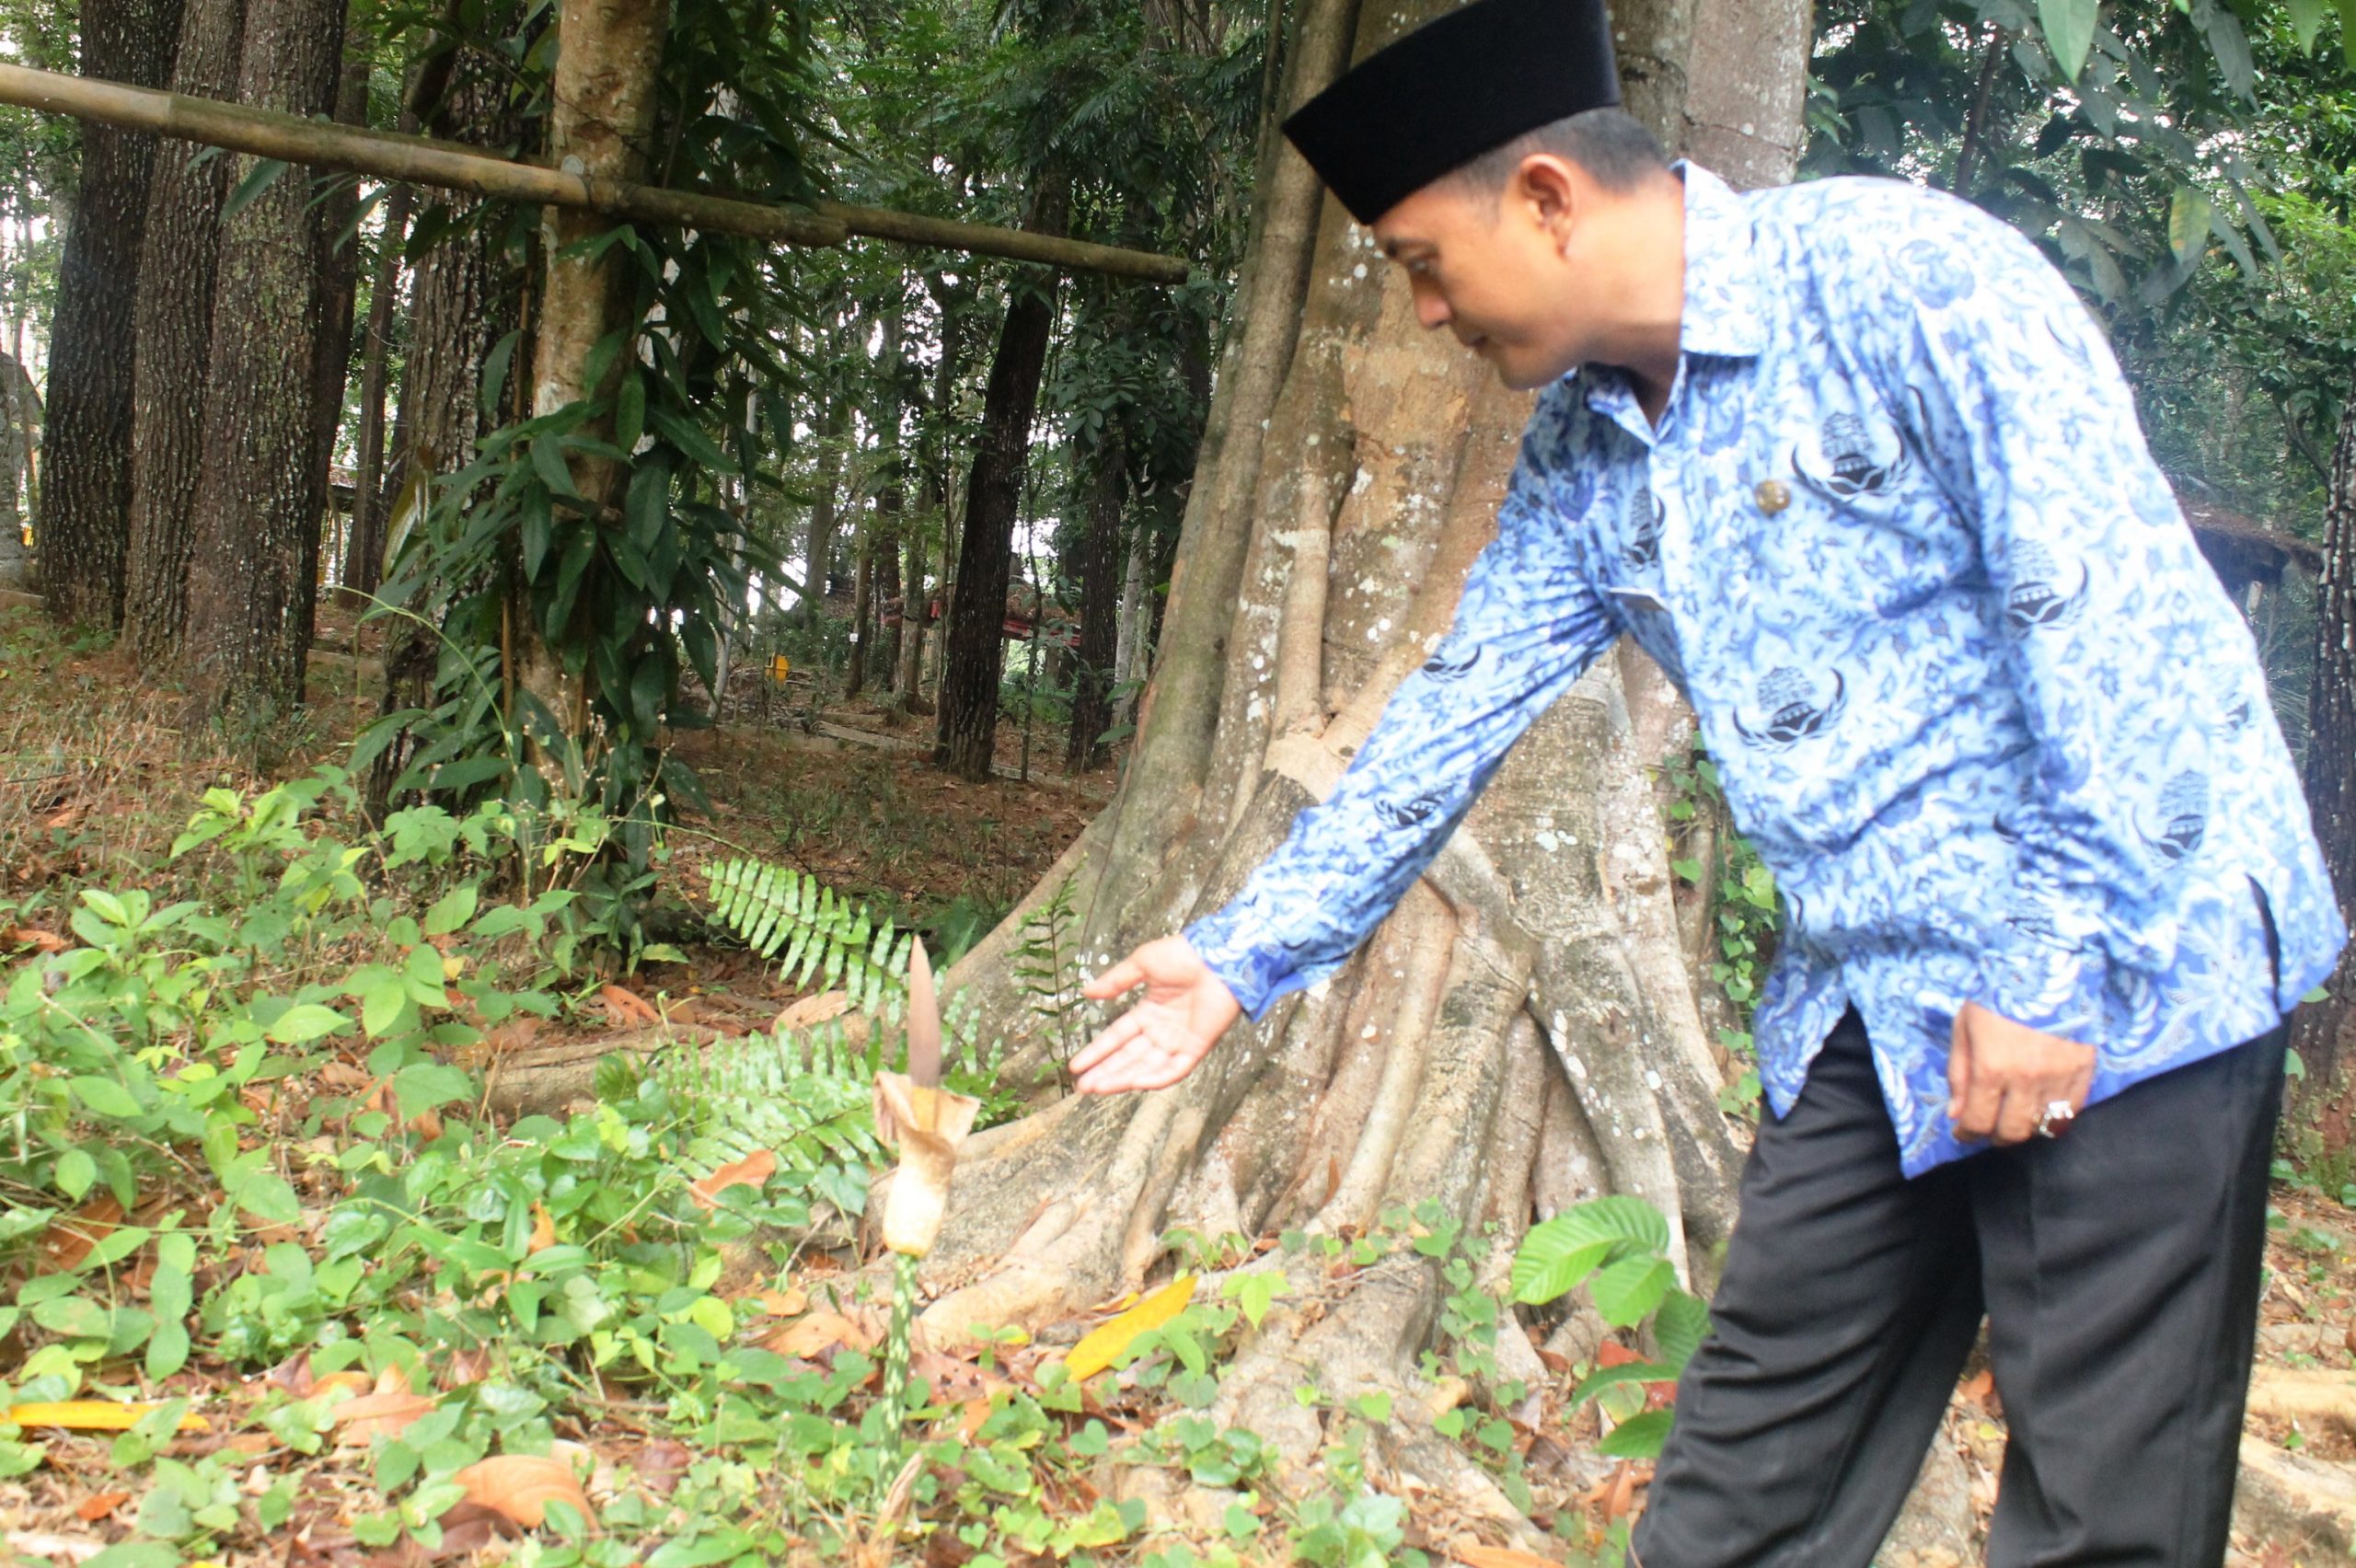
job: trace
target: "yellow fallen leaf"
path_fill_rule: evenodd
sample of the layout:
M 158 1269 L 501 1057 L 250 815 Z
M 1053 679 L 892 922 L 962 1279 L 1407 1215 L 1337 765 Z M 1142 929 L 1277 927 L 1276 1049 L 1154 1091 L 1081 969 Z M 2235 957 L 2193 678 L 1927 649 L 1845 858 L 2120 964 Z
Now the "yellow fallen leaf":
M 1074 1382 L 1083 1380 L 1110 1366 L 1142 1333 L 1168 1322 L 1190 1303 L 1196 1284 L 1195 1275 L 1180 1275 L 1170 1285 L 1155 1292 L 1080 1340 L 1065 1361 L 1068 1374 Z
M 153 1402 L 121 1402 L 99 1401 L 67 1401 L 18 1403 L 7 1408 L 7 1420 L 20 1426 L 51 1426 L 90 1431 L 127 1431 L 160 1405 Z M 179 1421 L 177 1430 L 187 1432 L 210 1431 L 209 1423 L 196 1414 L 184 1414 Z

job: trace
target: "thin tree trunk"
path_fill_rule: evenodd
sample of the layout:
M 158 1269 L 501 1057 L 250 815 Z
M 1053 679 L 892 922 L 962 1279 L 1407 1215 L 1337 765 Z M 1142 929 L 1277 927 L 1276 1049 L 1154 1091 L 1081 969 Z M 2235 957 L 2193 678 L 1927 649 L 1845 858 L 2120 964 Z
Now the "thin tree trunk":
M 319 334 L 311 329 L 326 309 L 309 179 L 289 169 L 223 225 L 209 358 L 203 462 L 191 516 L 193 538 L 186 639 L 200 702 L 255 737 L 299 703 L 311 629 L 308 620 L 318 519 L 325 503 L 325 473 L 316 461 Z M 249 0 L 242 42 L 239 98 L 248 103 L 309 116 L 332 107 L 339 74 L 344 11 L 338 0 Z M 239 160 L 239 179 L 250 173 L 251 159 Z
M 1118 616 L 1122 504 L 1126 486 L 1126 445 L 1122 436 L 1109 432 L 1098 451 L 1091 454 L 1088 490 L 1084 499 L 1079 545 L 1080 628 L 1075 658 L 1077 669 L 1066 758 L 1066 770 L 1078 773 L 1101 766 L 1109 753 L 1101 738 L 1113 723 L 1111 694 L 1116 664 L 1116 620 Z
M 882 314 L 882 352 L 878 370 L 884 392 L 874 418 L 877 439 L 876 471 L 872 480 L 872 500 L 868 519 L 861 530 L 852 618 L 853 637 L 845 695 L 857 697 L 864 688 L 872 642 L 881 642 L 881 602 L 888 595 L 877 586 L 886 573 L 895 578 L 898 532 L 904 492 L 901 474 L 900 429 L 902 411 L 899 382 L 905 348 L 905 316 L 896 303 Z M 880 668 L 888 685 L 897 660 L 895 643 Z
M 546 156 L 559 167 L 575 164 L 591 180 L 643 180 L 658 105 L 659 71 L 670 15 L 669 0 L 575 0 L 560 8 Z M 602 380 L 592 384 L 589 368 L 598 342 L 618 328 L 634 260 L 615 246 L 591 258 L 574 249 L 615 225 L 605 214 L 574 209 L 549 209 L 542 228 L 546 271 L 539 303 L 533 369 L 534 413 L 539 415 L 608 394 L 633 351 L 607 355 Z M 567 674 L 549 640 L 568 636 L 570 628 L 540 627 L 522 593 L 519 572 L 512 676 L 562 727 L 577 734 L 586 727 L 588 691 L 583 679 Z M 572 482 L 592 511 L 608 503 L 619 467 L 610 460 L 575 453 L 570 460 Z M 580 434 L 594 440 L 610 439 L 609 419 L 582 425 Z
M 1003 657 L 1002 628 L 1010 573 L 1010 555 L 1028 462 L 1030 432 L 1056 311 L 1053 280 L 1023 279 L 1007 310 L 991 371 L 968 484 L 964 521 L 946 638 L 935 761 L 959 778 L 978 781 L 991 778 Z M 1052 234 L 1063 231 L 1069 198 L 1068 179 L 1053 169 L 1041 177 L 1026 228 Z
M 136 392 L 124 632 L 130 647 L 145 663 L 161 668 L 179 652 L 186 622 L 191 508 L 201 469 L 221 212 L 233 162 L 190 144 L 165 140 L 157 148 L 149 203 L 144 262 L 133 329 Z M 231 96 L 237 86 L 244 25 L 245 0 L 188 0 L 173 81 L 174 90 L 205 96 Z
M 315 375 L 311 464 L 318 477 L 322 505 L 313 517 L 301 615 L 306 637 L 315 622 L 317 592 L 324 563 L 322 533 L 332 503 L 331 469 L 341 425 L 352 341 L 358 282 L 357 234 L 352 233 L 358 212 L 357 190 L 350 180 L 338 180 L 332 195 L 313 208 L 314 245 L 320 271 L 321 310 Z M 334 107 L 338 123 L 365 125 L 369 63 L 364 51 L 353 50 L 343 63 Z
M 846 698 L 855 698 L 863 692 L 870 638 L 876 528 L 871 516 L 862 521 L 857 532 L 849 653 L 844 689 Z
M 845 423 L 842 402 L 831 392 L 814 432 L 819 445 L 815 473 L 816 491 L 813 498 L 807 534 L 806 593 L 803 608 L 805 626 L 814 629 L 823 618 L 825 602 L 832 587 L 837 501 L 840 479 L 842 434 Z
M 152 137 L 92 124 L 81 128 L 80 181 L 59 268 L 59 289 L 49 349 L 47 431 L 52 434 L 38 527 L 47 610 L 59 624 L 116 628 L 122 615 L 132 473 L 134 364 L 123 338 L 134 317 L 155 147 Z M 85 0 L 80 11 L 81 72 L 88 77 L 156 87 L 168 82 L 180 28 L 180 0 Z
M 384 548 L 384 510 L 379 492 L 383 485 L 386 428 L 385 410 L 390 340 L 401 267 L 400 259 L 414 192 L 406 185 L 392 187 L 385 202 L 385 225 L 372 275 L 370 307 L 364 342 L 350 546 L 341 576 L 345 593 L 359 597 L 373 595 L 381 582 Z
M 2310 811 L 2343 912 L 2356 917 L 2356 393 L 2346 406 L 2333 456 L 2321 569 L 2316 590 L 2316 632 L 2304 782 Z M 2327 999 L 2306 1004 L 2294 1017 L 2292 1043 L 2306 1069 L 2302 1100 L 2319 1117 L 2327 1146 L 2336 1151 L 2348 1147 L 2356 1136 L 2356 1051 L 2350 1037 L 2356 1034 L 2356 948 L 2351 948 L 2327 986 Z
M 403 375 L 387 479 L 378 491 L 378 558 L 391 547 L 391 530 L 403 520 L 391 510 L 400 497 L 421 500 L 424 484 L 472 463 L 484 423 L 485 375 L 491 353 L 501 338 L 520 327 L 521 278 L 506 263 L 493 230 L 474 213 L 455 213 L 449 236 L 419 259 L 413 275 Z M 431 133 L 479 144 L 507 144 L 522 132 L 502 63 L 468 48 L 452 51 L 448 77 L 424 106 Z M 380 715 L 428 706 L 439 656 L 438 629 L 405 617 L 392 621 L 387 638 Z M 414 752 L 414 738 L 405 733 L 384 750 L 370 772 L 367 795 L 379 815 Z M 522 379 L 519 372 L 505 389 L 512 403 Z

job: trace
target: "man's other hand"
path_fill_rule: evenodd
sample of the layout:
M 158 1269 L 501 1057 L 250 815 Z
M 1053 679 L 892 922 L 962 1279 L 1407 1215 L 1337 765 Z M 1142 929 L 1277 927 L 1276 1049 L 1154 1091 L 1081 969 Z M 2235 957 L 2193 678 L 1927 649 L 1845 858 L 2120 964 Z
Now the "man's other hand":
M 1084 986 L 1084 995 L 1097 1000 L 1112 999 L 1143 984 L 1146 995 L 1103 1031 L 1070 1061 L 1078 1090 L 1089 1094 L 1163 1089 L 1181 1080 L 1201 1061 L 1242 1010 L 1234 997 L 1183 936 L 1173 936 L 1149 942 Z
M 1966 1003 L 1955 1020 L 1948 1071 L 1951 1091 L 1948 1112 L 1960 1139 L 1992 1138 L 1998 1147 L 2017 1144 L 2034 1136 L 2040 1116 L 2056 1101 L 2066 1101 L 2073 1113 L 2084 1109 L 2096 1066 L 2096 1049 L 2017 1024 L 1975 1003 Z

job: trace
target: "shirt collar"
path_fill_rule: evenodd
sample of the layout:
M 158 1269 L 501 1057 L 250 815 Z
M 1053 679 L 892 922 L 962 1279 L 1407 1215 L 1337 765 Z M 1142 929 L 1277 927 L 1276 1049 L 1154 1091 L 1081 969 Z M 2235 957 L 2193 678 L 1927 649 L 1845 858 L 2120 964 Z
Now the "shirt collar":
M 1766 348 L 1761 288 L 1750 219 L 1739 196 L 1720 179 L 1692 161 L 1680 161 L 1675 166 L 1685 185 L 1684 293 L 1679 345 L 1683 353 L 1729 357 L 1756 357 Z

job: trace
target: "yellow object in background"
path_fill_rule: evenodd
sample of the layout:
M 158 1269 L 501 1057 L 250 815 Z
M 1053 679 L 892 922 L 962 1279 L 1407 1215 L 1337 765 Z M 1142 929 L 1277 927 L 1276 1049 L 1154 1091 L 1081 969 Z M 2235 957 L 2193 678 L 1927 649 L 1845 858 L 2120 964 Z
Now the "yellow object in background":
M 770 671 L 771 679 L 778 684 L 784 684 L 789 676 L 791 665 L 788 658 L 781 654 L 775 654 L 772 658 Z
M 146 1414 L 160 1407 L 156 1402 L 132 1403 L 95 1401 L 73 1401 L 58 1402 L 20 1403 L 6 1408 L 6 1420 L 19 1426 L 55 1426 L 79 1430 L 130 1430 Z M 203 1417 L 186 1413 L 179 1419 L 177 1430 L 201 1432 L 211 1429 Z

